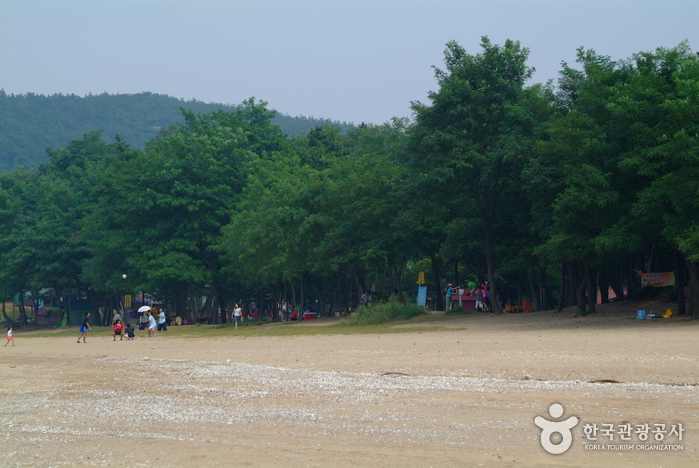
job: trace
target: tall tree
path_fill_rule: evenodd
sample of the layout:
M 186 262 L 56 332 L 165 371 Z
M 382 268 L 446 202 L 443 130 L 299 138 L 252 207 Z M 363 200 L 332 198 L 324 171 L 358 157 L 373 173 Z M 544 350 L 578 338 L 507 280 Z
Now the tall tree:
M 221 232 L 221 227 L 228 224 L 248 178 L 260 160 L 268 159 L 274 152 L 282 149 L 285 143 L 281 130 L 270 122 L 273 112 L 266 109 L 265 104 L 249 100 L 240 108 L 228 113 L 222 111 L 202 116 L 183 110 L 186 124 L 173 127 L 148 145 L 145 153 L 116 161 L 95 191 L 101 206 L 95 213 L 93 225 L 97 227 L 92 237 L 98 239 L 93 248 L 96 255 L 102 248 L 122 246 L 126 270 L 140 281 L 136 286 L 145 291 L 162 293 L 189 290 L 200 291 L 215 297 L 222 309 L 225 301 L 220 278 L 221 261 L 215 247 Z
M 684 42 L 673 48 L 660 48 L 654 51 L 635 54 L 634 61 L 637 72 L 630 83 L 615 98 L 610 107 L 617 126 L 630 142 L 630 150 L 622 155 L 621 167 L 635 176 L 636 194 L 630 217 L 638 222 L 629 224 L 640 231 L 656 235 L 667 251 L 680 250 L 687 259 L 690 275 L 692 315 L 699 317 L 699 226 L 697 222 L 699 215 L 699 59 L 690 49 L 688 43 Z
M 525 64 L 530 52 L 516 41 L 507 40 L 503 46 L 493 45 L 487 37 L 481 39 L 482 53 L 470 55 L 454 41 L 448 43 L 445 52 L 445 70 L 435 69 L 438 91 L 429 93 L 430 106 L 415 101 L 412 106 L 416 117 L 412 138 L 413 148 L 418 156 L 413 161 L 424 188 L 422 193 L 434 203 L 446 207 L 451 219 L 444 223 L 467 221 L 483 248 L 489 284 L 494 296 L 497 290 L 496 261 L 497 234 L 495 228 L 498 219 L 507 216 L 508 202 L 517 196 L 522 165 L 530 155 L 533 134 L 541 90 L 525 89 L 525 83 L 534 70 Z M 502 312 L 500 304 L 493 300 L 494 311 Z

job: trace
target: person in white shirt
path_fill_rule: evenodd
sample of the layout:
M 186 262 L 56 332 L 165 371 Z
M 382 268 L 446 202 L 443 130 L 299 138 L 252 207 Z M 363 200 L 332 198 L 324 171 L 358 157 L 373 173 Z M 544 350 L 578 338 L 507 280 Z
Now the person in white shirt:
M 152 313 L 151 311 L 147 312 L 148 316 L 148 336 L 151 337 L 155 336 L 158 334 L 156 332 L 157 326 L 155 318 Z
M 161 309 L 160 309 L 158 321 L 157 330 L 159 332 L 164 331 L 168 336 L 169 334 L 167 327 L 165 312 Z
M 242 319 L 242 310 L 239 305 L 239 304 L 236 303 L 234 309 L 234 319 L 235 329 L 238 330 L 238 324 Z

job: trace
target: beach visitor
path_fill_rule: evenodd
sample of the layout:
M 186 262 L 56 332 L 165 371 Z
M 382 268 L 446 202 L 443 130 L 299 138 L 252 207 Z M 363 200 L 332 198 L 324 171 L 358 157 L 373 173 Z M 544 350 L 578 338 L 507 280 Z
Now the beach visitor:
M 7 346 L 11 341 L 14 348 L 15 342 L 14 344 L 13 333 L 12 335 L 13 330 L 11 326 L 8 330 L 7 335 L 7 340 L 4 346 Z
M 143 331 L 148 328 L 148 317 L 146 313 L 142 312 L 141 311 L 138 321 L 138 328 L 140 332 L 140 336 L 143 337 Z
M 120 340 L 123 340 L 123 332 L 125 327 L 124 326 L 123 321 L 119 319 L 119 320 L 115 321 L 113 325 L 112 324 L 113 332 L 113 341 L 116 341 L 116 336 L 120 336 Z
M 159 332 L 164 331 L 168 336 L 169 334 L 167 327 L 166 318 L 165 313 L 163 309 L 160 309 L 158 319 L 157 331 Z
M 484 295 L 485 291 L 481 285 L 476 291 L 475 312 L 484 312 Z
M 369 296 L 367 292 L 365 292 L 361 295 L 360 300 L 360 305 L 367 307 L 368 307 L 369 303 Z
M 126 329 L 125 331 L 127 336 L 127 340 L 133 340 L 135 337 L 135 331 L 133 327 L 130 323 L 127 323 L 126 325 Z
M 150 310 L 148 313 L 147 311 L 148 317 L 148 336 L 150 337 L 157 336 L 156 330 L 157 328 L 157 324 L 152 312 Z
M 80 327 L 80 334 L 78 338 L 77 343 L 81 343 L 80 342 L 81 337 L 83 339 L 83 343 L 86 343 L 86 335 L 88 330 L 92 331 L 90 324 L 89 325 L 90 312 L 87 312 L 83 321 Z
M 235 330 L 238 330 L 238 324 L 242 319 L 242 310 L 238 303 L 236 303 L 234 309 L 234 318 Z

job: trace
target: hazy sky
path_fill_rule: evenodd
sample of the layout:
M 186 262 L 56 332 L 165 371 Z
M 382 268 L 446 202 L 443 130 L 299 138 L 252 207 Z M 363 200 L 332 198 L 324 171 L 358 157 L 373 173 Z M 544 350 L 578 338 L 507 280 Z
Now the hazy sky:
M 460 0 L 77 0 L 0 0 L 0 88 L 9 94 L 102 94 L 151 92 L 187 99 L 236 105 L 252 96 L 282 113 L 358 123 L 383 123 L 394 117 L 411 117 L 410 101 L 426 101 L 427 92 L 436 89 L 432 65 L 441 68 L 445 43 L 454 39 L 471 54 L 480 53 L 480 36 L 488 36 L 494 44 L 503 44 L 507 38 L 519 41 L 531 50 L 529 65 L 536 67 L 535 82 L 557 78 L 562 60 L 574 65 L 576 49 L 581 46 L 621 60 L 637 52 L 675 46 L 686 38 L 694 51 L 699 50 L 699 0 Z

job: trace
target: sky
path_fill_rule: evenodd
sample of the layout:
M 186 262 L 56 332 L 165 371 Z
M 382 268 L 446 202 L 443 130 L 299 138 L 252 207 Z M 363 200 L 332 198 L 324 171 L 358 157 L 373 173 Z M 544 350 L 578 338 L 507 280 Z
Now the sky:
M 473 55 L 481 53 L 480 42 L 483 35 L 499 46 L 511 38 L 530 50 L 528 65 L 536 69 L 531 83 L 557 79 L 563 61 L 575 66 L 576 51 L 580 46 L 619 61 L 639 52 L 672 47 L 687 39 L 692 50 L 699 51 L 699 0 L 420 0 L 0 0 L 0 88 L 8 94 L 123 94 L 149 92 L 210 103 L 239 104 L 251 96 L 283 114 L 328 119 L 341 122 L 382 124 L 396 117 L 412 117 L 411 101 L 429 102 L 427 93 L 437 90 L 433 67 L 442 68 L 446 42 L 454 40 Z

